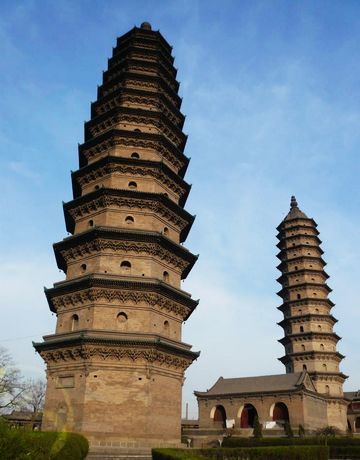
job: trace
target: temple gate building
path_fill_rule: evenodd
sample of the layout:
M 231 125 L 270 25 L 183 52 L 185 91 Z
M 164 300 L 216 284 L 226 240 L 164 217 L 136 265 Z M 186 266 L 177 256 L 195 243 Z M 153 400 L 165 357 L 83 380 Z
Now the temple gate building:
M 220 379 L 206 392 L 195 391 L 199 408 L 199 430 L 188 431 L 188 436 L 194 436 L 195 443 L 202 445 L 205 439 L 211 438 L 211 429 L 216 439 L 222 429 L 233 428 L 240 434 L 250 434 L 256 416 L 268 434 L 281 429 L 287 421 L 296 430 L 301 424 L 308 433 L 328 425 L 333 426 L 344 432 L 350 427 L 355 433 L 360 425 L 360 418 L 356 418 L 358 406 L 354 392 L 344 395 L 343 384 L 347 376 L 340 371 L 339 366 L 344 356 L 337 351 L 337 343 L 341 338 L 332 330 L 336 320 L 331 312 L 334 305 L 328 297 L 331 290 L 326 283 L 328 276 L 324 269 L 325 263 L 322 257 L 321 243 L 316 222 L 308 217 L 299 209 L 296 199 L 292 196 L 289 213 L 278 227 L 279 269 L 282 275 L 277 279 L 283 288 L 277 293 L 282 299 L 282 304 L 278 307 L 285 317 L 279 324 L 284 329 L 284 337 L 278 341 L 285 346 L 285 355 L 279 359 L 285 366 L 287 374 L 266 376 Z M 347 421 L 347 411 L 352 416 Z M 206 437 L 201 435 L 207 431 Z
M 131 448 L 161 445 L 179 445 L 181 432 L 181 396 L 185 370 L 199 354 L 181 339 L 183 321 L 188 319 L 198 302 L 181 289 L 181 281 L 187 277 L 197 258 L 183 246 L 194 219 L 184 208 L 191 186 L 183 179 L 190 160 L 183 154 L 187 138 L 183 131 L 184 117 L 180 111 L 181 100 L 170 46 L 158 31 L 152 31 L 149 23 L 142 23 L 118 39 L 98 90 L 97 100 L 91 104 L 91 120 L 85 123 L 85 140 L 79 147 L 79 169 L 72 173 L 73 200 L 63 205 L 67 231 L 72 235 L 53 245 L 58 267 L 66 273 L 66 279 L 45 290 L 50 309 L 57 315 L 55 334 L 44 336 L 44 342 L 33 344 L 47 364 L 47 388 L 43 422 L 43 430 L 82 432 L 89 440 L 93 451 L 100 446 Z

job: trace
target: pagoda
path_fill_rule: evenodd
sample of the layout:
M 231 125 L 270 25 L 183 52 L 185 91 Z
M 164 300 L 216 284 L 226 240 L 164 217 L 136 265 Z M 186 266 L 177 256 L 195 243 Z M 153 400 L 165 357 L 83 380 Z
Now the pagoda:
M 91 105 L 91 119 L 85 123 L 84 143 L 79 146 L 79 169 L 72 173 L 73 200 L 63 205 L 66 229 L 72 235 L 53 245 L 58 267 L 66 273 L 66 279 L 45 290 L 50 309 L 57 317 L 55 334 L 44 336 L 43 342 L 33 344 L 47 365 L 47 388 L 43 422 L 43 430 L 83 432 L 95 449 L 101 446 L 130 448 L 180 444 L 181 396 L 185 370 L 199 354 L 181 340 L 182 326 L 199 303 L 180 287 L 181 281 L 187 277 L 197 258 L 183 246 L 195 218 L 183 208 L 191 187 L 183 178 L 190 160 L 183 154 L 187 138 L 183 131 L 184 117 L 180 110 L 181 100 L 171 47 L 158 31 L 153 31 L 147 22 L 118 38 L 96 98 Z
M 279 359 L 285 365 L 287 374 L 306 370 L 314 383 L 317 392 L 325 395 L 328 399 L 328 425 L 339 426 L 342 430 L 346 424 L 346 405 L 343 399 L 343 384 L 347 376 L 340 371 L 339 366 L 344 356 L 337 351 L 337 344 L 340 338 L 332 329 L 337 321 L 331 313 L 334 304 L 328 297 L 331 290 L 327 284 L 328 276 L 324 269 L 326 264 L 322 257 L 323 253 L 316 222 L 299 209 L 297 202 L 294 195 L 291 199 L 290 211 L 277 229 L 279 242 L 277 246 L 280 250 L 278 257 L 281 262 L 277 268 L 282 272 L 277 281 L 281 284 L 282 288 L 278 293 L 283 302 L 279 309 L 285 317 L 279 324 L 284 329 L 284 336 L 279 342 L 285 347 L 285 355 Z

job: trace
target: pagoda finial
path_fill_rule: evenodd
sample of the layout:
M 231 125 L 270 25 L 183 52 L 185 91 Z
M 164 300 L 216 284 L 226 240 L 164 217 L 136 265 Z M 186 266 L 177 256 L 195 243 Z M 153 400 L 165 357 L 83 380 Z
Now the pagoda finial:
M 142 23 L 140 27 L 143 29 L 150 30 L 152 30 L 151 24 L 150 23 L 145 21 L 145 22 Z
M 295 196 L 291 196 L 291 200 L 290 205 L 291 208 L 298 207 L 298 204 Z

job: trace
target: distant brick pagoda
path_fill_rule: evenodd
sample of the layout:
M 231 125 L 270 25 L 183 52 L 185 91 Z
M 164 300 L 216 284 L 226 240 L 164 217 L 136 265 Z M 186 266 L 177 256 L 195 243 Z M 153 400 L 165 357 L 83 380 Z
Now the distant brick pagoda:
M 277 246 L 281 250 L 277 257 L 282 261 L 278 267 L 282 274 L 278 280 L 282 287 L 278 294 L 283 300 L 283 304 L 279 308 L 284 315 L 284 319 L 278 324 L 284 328 L 285 337 L 279 341 L 285 346 L 285 356 L 279 359 L 285 365 L 287 373 L 297 372 L 307 370 L 318 392 L 327 395 L 329 399 L 328 410 L 328 424 L 344 429 L 346 425 L 346 404 L 344 403 L 343 384 L 347 376 L 340 372 L 339 365 L 344 356 L 337 351 L 336 346 L 340 338 L 333 330 L 333 326 L 337 321 L 330 312 L 334 305 L 328 297 L 331 290 L 326 283 L 328 276 L 324 269 L 326 264 L 322 258 L 323 251 L 320 246 L 321 242 L 316 222 L 312 219 L 307 217 L 299 208 L 296 199 L 292 196 L 290 211 L 277 229 L 279 242 Z
M 142 23 L 118 39 L 99 88 L 97 101 L 91 104 L 91 120 L 85 123 L 85 142 L 79 146 L 80 169 L 72 174 L 74 200 L 64 204 L 66 227 L 71 236 L 54 245 L 58 267 L 66 273 L 66 280 L 55 284 L 46 294 L 50 308 L 57 316 L 56 333 L 33 345 L 47 364 L 47 389 L 43 423 L 43 429 L 76 431 L 85 434 L 93 446 L 131 447 L 180 444 L 181 394 L 185 370 L 199 354 L 181 340 L 182 325 L 197 306 L 197 302 L 180 288 L 181 280 L 187 277 L 197 258 L 183 246 L 194 219 L 184 208 L 190 187 L 183 178 L 190 160 L 183 154 L 187 138 L 182 130 L 184 121 L 170 46 L 159 32 L 152 31 L 149 23 Z
M 199 408 L 199 423 L 197 429 L 184 428 L 184 435 L 192 438 L 195 445 L 203 446 L 210 440 L 215 440 L 230 426 L 238 436 L 251 435 L 257 417 L 264 428 L 264 434 L 283 434 L 282 427 L 288 422 L 296 432 L 301 424 L 308 434 L 329 424 L 344 432 L 349 428 L 356 432 L 360 423 L 356 411 L 357 407 L 355 393 L 343 394 L 343 384 L 347 376 L 340 371 L 339 365 L 344 357 L 335 348 L 340 337 L 332 330 L 336 320 L 331 314 L 331 310 L 334 305 L 327 297 L 331 290 L 326 283 L 328 276 L 324 270 L 325 263 L 322 257 L 321 243 L 315 221 L 307 216 L 299 209 L 296 199 L 292 196 L 289 213 L 278 227 L 278 242 L 281 275 L 278 280 L 282 287 L 278 294 L 283 301 L 279 309 L 284 315 L 284 319 L 278 324 L 284 329 L 284 337 L 279 341 L 285 346 L 285 354 L 280 360 L 286 366 L 286 374 L 278 375 L 232 378 L 221 378 L 206 392 L 195 391 Z M 352 418 L 347 420 L 348 405 L 352 398 L 354 402 L 350 405 Z

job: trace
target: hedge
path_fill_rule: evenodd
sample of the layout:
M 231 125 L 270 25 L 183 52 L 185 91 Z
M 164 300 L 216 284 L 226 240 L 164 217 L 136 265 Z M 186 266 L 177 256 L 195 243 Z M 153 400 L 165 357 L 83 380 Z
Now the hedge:
M 356 460 L 360 459 L 360 446 L 356 446 L 352 445 L 353 446 L 333 446 L 330 448 L 331 454 L 331 456 L 337 459 L 347 459 Z
M 315 437 L 300 437 L 292 438 L 280 437 L 282 438 L 274 437 L 268 437 L 257 439 L 253 438 L 233 437 L 224 438 L 222 445 L 224 447 L 255 447 L 270 446 L 311 445 L 325 445 L 325 436 L 317 436 Z M 356 446 L 360 447 L 360 438 L 350 437 L 329 437 L 326 438 L 327 445 L 332 446 Z
M 0 430 L 0 456 L 1 460 L 30 460 L 34 459 L 39 460 L 83 460 L 86 456 L 88 452 L 88 441 L 83 436 L 73 433 L 39 432 L 31 432 L 13 429 L 7 430 Z
M 152 454 L 153 460 L 196 460 L 213 459 L 220 460 L 224 459 L 229 460 L 328 460 L 329 456 L 329 449 L 324 446 L 282 446 L 278 447 L 265 447 L 243 448 L 200 449 L 153 449 Z

